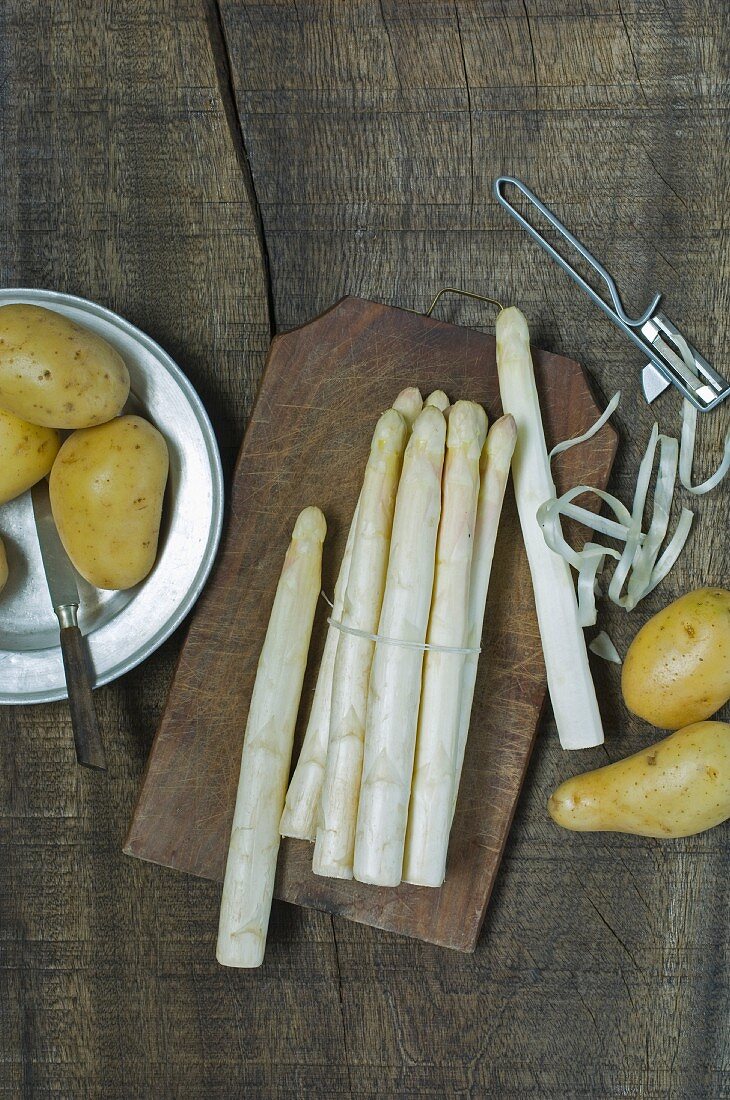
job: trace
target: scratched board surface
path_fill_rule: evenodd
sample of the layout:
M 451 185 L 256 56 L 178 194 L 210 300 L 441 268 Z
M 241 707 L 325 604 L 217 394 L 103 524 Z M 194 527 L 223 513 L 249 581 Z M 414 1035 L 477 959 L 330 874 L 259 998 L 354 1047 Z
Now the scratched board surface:
M 417 384 L 424 393 L 443 387 L 452 399 L 467 397 L 484 403 L 491 420 L 500 414 L 493 338 L 408 312 L 348 297 L 315 321 L 273 341 L 259 396 L 237 463 L 227 531 L 215 574 L 196 612 L 155 742 L 125 849 L 128 853 L 205 877 L 222 879 L 234 802 L 246 713 L 278 575 L 296 515 L 308 503 L 321 506 L 329 524 L 323 571 L 323 588 L 331 592 L 360 485 L 374 422 L 403 386 Z M 278 897 L 461 950 L 474 949 L 528 760 L 546 688 L 528 571 L 511 489 L 507 496 L 494 561 L 470 735 L 452 835 L 446 881 L 439 890 L 404 885 L 390 890 L 312 875 L 310 844 L 291 840 L 282 842 L 276 891 Z M 549 442 L 582 433 L 599 414 L 580 367 L 572 361 L 537 351 L 534 358 Z M 566 486 L 581 481 L 605 486 L 615 449 L 615 434 L 608 426 L 588 444 L 561 455 L 557 480 Z M 326 608 L 322 604 L 316 621 L 300 716 L 300 739 L 326 631 Z

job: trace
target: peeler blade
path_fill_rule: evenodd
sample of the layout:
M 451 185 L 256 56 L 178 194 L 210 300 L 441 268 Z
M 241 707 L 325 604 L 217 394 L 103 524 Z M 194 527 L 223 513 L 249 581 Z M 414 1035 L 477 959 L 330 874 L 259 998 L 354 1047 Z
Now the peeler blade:
M 663 392 L 672 384 L 660 373 L 652 363 L 648 363 L 643 369 L 642 374 L 642 387 L 644 395 L 649 405 Z

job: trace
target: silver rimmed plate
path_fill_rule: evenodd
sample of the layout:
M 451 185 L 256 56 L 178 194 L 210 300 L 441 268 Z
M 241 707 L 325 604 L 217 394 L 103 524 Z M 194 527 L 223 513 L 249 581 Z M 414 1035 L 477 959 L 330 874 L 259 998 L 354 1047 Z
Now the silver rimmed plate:
M 212 427 L 198 395 L 178 366 L 158 344 L 114 312 L 81 298 L 49 291 L 0 289 L 0 305 L 22 302 L 54 309 L 99 334 L 117 349 L 126 362 L 131 380 L 130 409 L 148 418 L 165 436 L 171 458 L 157 561 L 152 572 L 138 587 L 122 592 L 100 591 L 78 578 L 81 598 L 80 625 L 88 640 L 97 686 L 110 682 L 142 662 L 177 628 L 197 600 L 214 561 L 222 527 L 223 487 L 220 459 Z M 0 704 L 39 703 L 67 697 L 56 618 L 51 607 L 36 536 L 30 492 L 0 507 L 0 533 L 6 546 L 10 576 L 6 587 L 0 595 Z

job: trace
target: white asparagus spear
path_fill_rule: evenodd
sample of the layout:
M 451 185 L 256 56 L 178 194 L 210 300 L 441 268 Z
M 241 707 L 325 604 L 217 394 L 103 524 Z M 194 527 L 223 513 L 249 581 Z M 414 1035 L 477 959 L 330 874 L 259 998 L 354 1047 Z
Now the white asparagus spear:
M 438 408 L 445 416 L 450 407 L 450 401 L 446 394 L 441 390 L 435 390 L 427 396 L 424 402 L 425 406 L 433 406 Z
M 432 650 L 425 653 L 415 754 L 403 868 L 403 880 L 419 885 L 437 887 L 443 883 L 452 816 L 451 809 L 457 759 L 462 676 L 465 654 Z M 480 404 L 458 400 L 451 408 L 448 423 L 442 489 L 442 506 L 436 550 L 436 564 L 427 640 L 430 645 L 464 648 L 468 628 L 469 588 L 480 477 L 479 466 L 487 428 L 487 417 Z
M 354 862 L 354 877 L 360 881 L 391 886 L 399 884 L 401 877 L 422 674 L 423 649 L 379 642 L 373 659 L 369 688 L 365 745 Z M 415 424 L 406 450 L 397 497 L 385 593 L 377 632 L 385 638 L 415 643 L 420 647 L 425 641 L 433 584 L 436 542 L 441 503 L 441 483 L 446 427 L 443 414 L 434 406 L 426 406 Z
M 322 544 L 327 530 L 324 517 L 318 508 L 308 507 L 297 518 L 275 595 L 266 635 L 259 659 L 244 738 L 240 774 L 223 888 L 216 955 L 222 966 L 257 967 L 263 961 L 280 838 L 279 825 L 284 802 L 294 734 L 315 609 L 321 585 Z
M 516 439 L 516 425 L 513 417 L 509 413 L 495 422 L 489 430 L 480 461 L 480 484 L 469 591 L 469 623 L 465 646 L 476 651 L 481 644 L 486 604 L 494 551 L 507 481 Z M 451 814 L 453 820 L 469 729 L 478 667 L 479 653 L 466 654 L 463 672 L 457 756 Z
M 550 470 L 530 350 L 528 326 L 522 313 L 513 306 L 499 313 L 496 324 L 498 374 L 503 408 L 514 416 L 517 428 L 517 439 L 512 466 L 515 495 L 530 569 L 551 701 L 562 747 L 568 749 L 589 748 L 603 743 L 604 737 L 579 614 L 576 592 L 568 563 L 546 545 L 537 517 L 538 507 L 556 494 Z
M 328 744 L 333 672 L 340 631 L 330 625 L 328 630 L 307 725 L 297 764 L 288 789 L 279 830 L 282 836 L 314 841 Z M 351 524 L 333 596 L 332 619 L 341 620 L 345 592 L 349 575 L 359 504 L 358 500 Z
M 342 631 L 338 642 L 333 675 L 329 738 L 317 831 L 313 857 L 314 874 L 351 879 L 361 772 L 369 677 L 374 647 L 374 641 Z M 385 584 L 395 501 L 408 432 L 404 417 L 393 408 L 382 415 L 375 430 L 364 478 L 350 567 L 341 620 L 344 627 L 372 634 L 377 630 Z
M 290 783 L 280 826 L 281 835 L 311 841 L 315 840 L 328 743 L 334 664 L 340 633 L 337 628 L 329 626 L 306 730 L 296 767 Z M 341 565 L 333 596 L 332 618 L 339 622 L 341 618 L 349 571 L 359 503 L 359 499 L 351 524 Z M 420 391 L 413 386 L 400 391 L 392 406 L 403 415 L 410 430 L 424 403 Z
M 402 414 L 406 421 L 409 431 L 411 430 L 416 419 L 422 410 L 423 404 L 422 396 L 417 387 L 408 387 L 400 392 L 393 403 L 392 407 Z

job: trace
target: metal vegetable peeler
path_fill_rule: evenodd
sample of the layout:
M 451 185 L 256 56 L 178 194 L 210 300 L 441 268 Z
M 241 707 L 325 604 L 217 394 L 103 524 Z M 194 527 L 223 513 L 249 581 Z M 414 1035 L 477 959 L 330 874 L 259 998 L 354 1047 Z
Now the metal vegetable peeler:
M 686 341 L 674 324 L 657 308 L 662 295 L 657 294 L 650 305 L 640 317 L 634 319 L 626 315 L 613 279 L 606 269 L 522 181 L 510 176 L 501 176 L 494 183 L 494 195 L 510 214 L 632 341 L 650 359 L 642 373 L 642 385 L 646 399 L 650 403 L 672 383 L 699 411 L 709 411 L 730 396 L 730 383 L 715 371 L 698 351 Z M 612 305 L 605 301 L 586 281 L 505 197 L 504 188 L 512 184 L 602 278 L 608 289 Z

